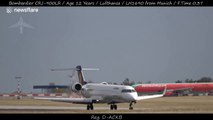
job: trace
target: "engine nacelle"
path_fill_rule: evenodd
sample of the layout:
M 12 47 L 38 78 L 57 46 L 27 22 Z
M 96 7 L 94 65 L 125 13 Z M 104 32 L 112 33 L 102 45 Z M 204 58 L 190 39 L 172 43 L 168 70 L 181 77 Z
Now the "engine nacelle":
M 76 92 L 81 90 L 82 89 L 82 85 L 81 84 L 77 82 L 76 84 L 75 82 L 74 86 L 73 84 L 71 88 L 72 90 L 72 91 Z

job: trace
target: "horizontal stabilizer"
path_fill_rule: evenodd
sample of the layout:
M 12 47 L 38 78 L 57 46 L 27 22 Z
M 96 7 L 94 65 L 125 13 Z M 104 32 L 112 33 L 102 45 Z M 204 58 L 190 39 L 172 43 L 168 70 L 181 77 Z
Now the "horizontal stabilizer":
M 56 69 L 51 69 L 51 71 L 63 71 L 76 70 L 81 70 L 77 68 L 58 68 Z M 86 71 L 95 70 L 93 71 L 98 71 L 100 69 L 98 68 L 82 68 L 82 70 Z

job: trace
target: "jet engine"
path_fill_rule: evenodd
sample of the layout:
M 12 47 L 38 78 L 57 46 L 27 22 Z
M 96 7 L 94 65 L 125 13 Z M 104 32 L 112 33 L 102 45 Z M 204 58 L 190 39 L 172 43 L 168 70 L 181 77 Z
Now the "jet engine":
M 76 82 L 73 86 L 72 84 L 72 89 L 71 87 L 72 91 L 76 92 L 81 90 L 82 89 L 82 85 L 81 84 L 77 82 L 77 84 Z

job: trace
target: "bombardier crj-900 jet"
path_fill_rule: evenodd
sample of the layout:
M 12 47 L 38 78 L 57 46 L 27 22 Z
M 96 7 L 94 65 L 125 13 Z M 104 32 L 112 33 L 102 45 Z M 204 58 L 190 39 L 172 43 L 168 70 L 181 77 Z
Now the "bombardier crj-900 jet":
M 71 87 L 72 91 L 76 92 L 80 92 L 82 94 L 83 98 L 50 98 L 40 97 L 36 97 L 33 99 L 38 99 L 55 101 L 62 102 L 67 102 L 81 104 L 87 104 L 87 110 L 93 110 L 94 108 L 93 104 L 96 103 L 106 103 L 110 105 L 110 109 L 113 110 L 117 110 L 117 103 L 130 103 L 129 105 L 129 109 L 132 110 L 133 108 L 132 104 L 137 102 L 135 101 L 148 99 L 161 97 L 165 94 L 166 90 L 166 87 L 164 90 L 162 94 L 151 95 L 143 96 L 138 96 L 137 92 L 135 90 L 132 86 L 119 85 L 115 85 L 107 84 L 106 82 L 98 83 L 87 83 L 84 79 L 83 73 L 82 70 L 94 70 L 96 69 L 88 68 L 83 68 L 80 66 L 75 67 L 77 68 L 57 69 L 52 69 L 52 71 L 61 70 L 73 70 L 77 71 L 79 82 L 74 83 Z
M 9 28 L 12 28 L 19 27 L 20 31 L 20 34 L 23 34 L 23 29 L 24 27 L 29 28 L 34 28 L 34 27 L 24 22 L 23 18 L 21 16 L 19 20 L 17 23 L 16 23 L 10 26 Z

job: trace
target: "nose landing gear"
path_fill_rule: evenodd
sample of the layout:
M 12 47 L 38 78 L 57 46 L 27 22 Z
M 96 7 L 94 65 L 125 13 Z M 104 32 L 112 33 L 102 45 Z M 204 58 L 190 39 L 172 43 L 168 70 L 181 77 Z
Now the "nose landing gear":
M 136 104 L 136 101 L 132 101 L 131 103 L 130 101 L 129 110 L 133 110 L 133 105 L 132 107 L 133 103 Z

